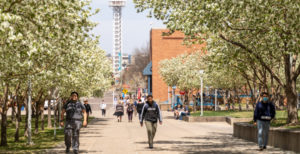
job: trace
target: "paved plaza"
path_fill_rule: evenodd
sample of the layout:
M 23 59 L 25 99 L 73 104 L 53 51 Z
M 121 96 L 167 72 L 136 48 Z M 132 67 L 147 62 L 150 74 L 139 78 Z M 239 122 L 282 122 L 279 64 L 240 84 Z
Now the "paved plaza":
M 254 143 L 232 137 L 233 127 L 225 123 L 216 122 L 206 123 L 189 123 L 177 120 L 174 120 L 171 112 L 163 112 L 164 121 L 163 125 L 159 125 L 155 140 L 154 149 L 149 150 L 147 143 L 147 135 L 145 125 L 142 129 L 139 124 L 137 115 L 133 120 L 133 123 L 128 123 L 126 115 L 123 119 L 122 123 L 118 123 L 116 118 L 113 115 L 113 110 L 111 107 L 107 113 L 107 117 L 103 118 L 99 110 L 93 112 L 94 120 L 89 124 L 87 128 L 82 128 L 80 136 L 80 153 L 107 154 L 155 154 L 153 153 L 162 154 L 198 154 L 196 153 L 211 154 L 225 153 L 227 154 L 250 153 L 248 154 L 260 153 L 264 154 L 266 153 L 285 154 L 294 152 L 282 151 L 281 149 L 270 147 L 265 151 L 262 152 L 258 151 L 258 146 Z M 61 145 L 48 151 L 48 153 L 63 153 L 65 149 L 64 145 L 62 143 Z M 110 101 L 107 97 L 105 100 Z

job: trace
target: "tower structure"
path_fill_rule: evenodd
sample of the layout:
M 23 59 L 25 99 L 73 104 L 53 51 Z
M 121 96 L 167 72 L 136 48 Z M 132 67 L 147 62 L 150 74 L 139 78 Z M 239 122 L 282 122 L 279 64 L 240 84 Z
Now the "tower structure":
M 120 82 L 122 67 L 122 24 L 121 20 L 122 14 L 122 7 L 124 7 L 126 3 L 126 0 L 112 0 L 109 2 L 109 6 L 112 7 L 113 11 L 113 71 L 115 79 L 116 82 L 117 77 L 119 80 L 119 84 Z

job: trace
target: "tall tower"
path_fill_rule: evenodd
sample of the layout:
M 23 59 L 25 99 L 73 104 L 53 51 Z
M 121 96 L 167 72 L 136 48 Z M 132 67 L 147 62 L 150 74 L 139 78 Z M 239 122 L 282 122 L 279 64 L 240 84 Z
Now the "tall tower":
M 122 11 L 122 7 L 124 7 L 126 3 L 126 0 L 111 0 L 109 4 L 113 9 L 113 71 L 115 79 L 118 78 L 119 78 L 119 84 L 120 82 L 122 67 L 122 26 L 121 21 Z

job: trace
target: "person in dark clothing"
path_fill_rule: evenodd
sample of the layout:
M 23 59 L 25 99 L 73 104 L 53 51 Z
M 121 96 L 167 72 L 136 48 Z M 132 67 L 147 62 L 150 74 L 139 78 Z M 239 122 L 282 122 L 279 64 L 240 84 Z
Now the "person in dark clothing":
M 116 110 L 114 114 L 116 117 L 117 115 L 118 122 L 122 122 L 122 117 L 124 114 L 124 109 L 123 102 L 119 100 L 118 104 L 116 106 Z
M 105 117 L 106 113 L 106 108 L 107 106 L 105 102 L 103 101 L 105 100 L 102 100 L 102 104 L 100 106 L 102 112 L 102 116 Z
M 134 116 L 136 117 L 138 115 L 137 108 L 138 100 L 136 99 L 134 99 L 134 104 L 133 102 L 134 106 Z
M 270 121 L 275 118 L 276 112 L 274 104 L 270 101 L 269 102 L 269 97 L 268 93 L 261 93 L 262 101 L 258 102 L 255 109 L 254 114 L 254 125 L 257 125 L 258 131 L 258 140 L 259 150 L 261 150 L 261 151 L 267 148 L 268 140 L 268 136 L 270 124 Z
M 65 131 L 64 129 L 65 137 L 66 152 L 67 154 L 70 150 L 71 145 L 72 143 L 73 153 L 78 154 L 79 148 L 79 135 L 81 126 L 86 126 L 87 124 L 87 116 L 85 107 L 78 99 L 78 93 L 76 92 L 72 92 L 71 95 L 71 100 L 70 100 L 65 104 L 64 104 L 61 115 L 61 120 L 60 124 L 62 127 L 65 126 Z M 64 113 L 66 113 L 66 123 L 64 126 Z M 83 124 L 82 122 L 82 118 L 84 118 Z
M 157 125 L 157 123 L 158 119 L 161 126 L 162 124 L 162 119 L 161 112 L 159 108 L 159 107 L 155 101 L 153 101 L 153 96 L 148 94 L 146 104 L 144 105 L 141 113 L 140 122 L 141 127 L 143 127 L 143 121 L 145 118 L 145 124 L 147 129 L 148 139 L 149 148 L 152 149 L 153 147 L 153 141 L 156 133 Z
M 134 109 L 134 105 L 131 101 L 127 106 L 127 112 L 128 118 L 128 122 L 132 122 Z
M 86 109 L 87 116 L 87 120 L 89 120 L 89 115 L 92 114 L 92 110 L 90 104 L 88 104 L 88 100 L 84 100 L 84 105 Z
M 141 99 L 139 99 L 137 104 L 136 109 L 140 120 L 142 110 L 144 106 L 144 103 L 142 103 Z

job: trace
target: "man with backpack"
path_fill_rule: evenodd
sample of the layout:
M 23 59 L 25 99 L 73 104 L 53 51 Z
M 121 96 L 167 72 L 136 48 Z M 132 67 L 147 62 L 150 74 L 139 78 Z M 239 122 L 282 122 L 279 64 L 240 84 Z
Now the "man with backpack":
M 61 120 L 62 120 L 60 124 L 62 127 L 65 126 L 65 131 L 64 129 L 65 137 L 66 152 L 67 154 L 70 150 L 71 144 L 73 149 L 74 154 L 78 154 L 79 150 L 79 135 L 81 126 L 87 126 L 87 115 L 86 110 L 84 105 L 79 101 L 77 92 L 72 92 L 71 95 L 71 100 L 69 100 L 65 105 L 64 103 L 63 109 L 61 115 Z M 66 122 L 64 126 L 64 123 L 64 113 L 66 113 Z M 83 123 L 82 122 L 82 118 L 84 118 Z
M 157 123 L 158 119 L 161 126 L 162 124 L 162 116 L 159 107 L 155 101 L 153 101 L 153 96 L 148 94 L 146 104 L 144 105 L 141 113 L 140 122 L 141 127 L 143 127 L 143 121 L 145 118 L 145 124 L 147 129 L 148 139 L 149 148 L 152 149 L 153 147 L 153 141 L 156 133 L 157 125 Z
M 127 107 L 128 121 L 128 122 L 132 122 L 133 115 L 134 109 L 134 105 L 132 101 L 132 100 L 128 103 Z

